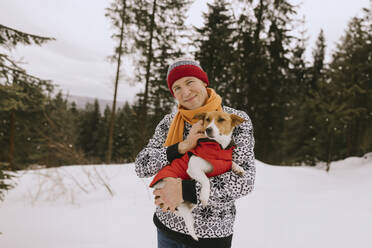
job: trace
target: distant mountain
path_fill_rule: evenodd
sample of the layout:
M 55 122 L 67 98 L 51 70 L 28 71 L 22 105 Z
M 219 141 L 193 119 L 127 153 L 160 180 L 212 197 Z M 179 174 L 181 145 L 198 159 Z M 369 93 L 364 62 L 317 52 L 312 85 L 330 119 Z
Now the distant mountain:
M 63 96 L 66 98 L 67 98 L 68 102 L 72 103 L 74 101 L 78 109 L 85 109 L 86 104 L 88 103 L 93 104 L 95 100 L 96 99 L 98 99 L 100 110 L 101 113 L 103 113 L 107 105 L 110 106 L 110 110 L 112 107 L 112 100 L 100 99 L 97 98 L 84 96 L 68 95 Z M 116 109 L 120 108 L 124 106 L 125 102 L 121 101 L 117 101 L 116 105 Z

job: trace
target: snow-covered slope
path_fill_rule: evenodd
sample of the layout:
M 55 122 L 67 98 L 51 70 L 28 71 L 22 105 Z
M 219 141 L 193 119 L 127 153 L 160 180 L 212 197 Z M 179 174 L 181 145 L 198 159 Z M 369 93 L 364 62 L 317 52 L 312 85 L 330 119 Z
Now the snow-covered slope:
M 156 234 L 152 219 L 154 207 L 152 193 L 148 186 L 150 179 L 139 179 L 135 174 L 133 164 L 103 166 L 73 166 L 20 172 L 17 181 L 17 186 L 6 195 L 6 199 L 0 206 L 0 248 L 24 248 L 28 247 L 47 248 L 117 248 L 156 247 Z M 272 166 L 256 161 L 257 172 L 256 187 L 253 193 L 237 201 L 237 218 L 232 247 L 272 248 L 311 248 L 348 247 L 367 248 L 372 247 L 372 153 L 360 158 L 354 157 L 332 163 L 330 173 L 316 168 Z

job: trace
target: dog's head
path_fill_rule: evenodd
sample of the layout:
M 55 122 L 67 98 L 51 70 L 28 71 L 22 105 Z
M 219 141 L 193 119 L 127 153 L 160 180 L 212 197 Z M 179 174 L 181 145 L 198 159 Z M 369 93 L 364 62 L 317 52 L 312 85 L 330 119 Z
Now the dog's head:
M 199 113 L 194 116 L 195 119 L 203 120 L 203 126 L 205 130 L 205 135 L 209 138 L 214 140 L 221 144 L 224 149 L 231 141 L 231 136 L 233 131 L 236 126 L 240 124 L 246 120 L 239 116 L 238 115 L 225 113 L 225 112 L 214 111 L 212 112 L 207 112 Z

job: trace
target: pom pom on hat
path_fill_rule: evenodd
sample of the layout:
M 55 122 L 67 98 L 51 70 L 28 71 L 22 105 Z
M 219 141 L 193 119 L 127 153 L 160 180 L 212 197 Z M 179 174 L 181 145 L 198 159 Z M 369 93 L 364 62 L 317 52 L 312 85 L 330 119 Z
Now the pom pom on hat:
M 174 94 L 172 88 L 173 83 L 179 79 L 183 77 L 195 77 L 199 79 L 209 85 L 208 77 L 206 73 L 201 67 L 198 62 L 197 62 L 190 58 L 182 58 L 177 60 L 169 66 L 167 76 L 167 81 L 168 87 L 174 97 Z

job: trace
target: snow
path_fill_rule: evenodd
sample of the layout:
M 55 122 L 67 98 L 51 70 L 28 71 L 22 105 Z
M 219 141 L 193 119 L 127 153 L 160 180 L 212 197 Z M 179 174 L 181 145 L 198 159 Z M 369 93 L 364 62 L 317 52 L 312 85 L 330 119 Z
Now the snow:
M 139 179 L 134 172 L 134 163 L 121 165 L 109 165 L 69 166 L 51 169 L 42 169 L 18 172 L 16 180 L 17 184 L 15 188 L 9 191 L 4 202 L 0 203 L 0 248 L 23 248 L 27 247 L 50 248 L 91 248 L 156 247 L 156 229 L 152 222 L 154 207 L 152 192 L 148 187 L 151 179 Z M 351 157 L 344 160 L 333 162 L 329 173 L 325 172 L 320 164 L 316 167 L 271 166 L 256 160 L 257 171 L 255 189 L 251 194 L 237 201 L 237 216 L 232 247 L 277 248 L 351 247 L 366 248 L 372 247 L 372 179 L 372 152 L 362 157 Z

